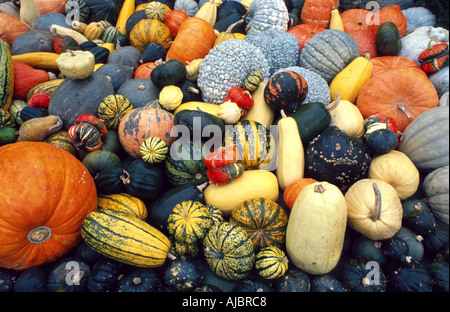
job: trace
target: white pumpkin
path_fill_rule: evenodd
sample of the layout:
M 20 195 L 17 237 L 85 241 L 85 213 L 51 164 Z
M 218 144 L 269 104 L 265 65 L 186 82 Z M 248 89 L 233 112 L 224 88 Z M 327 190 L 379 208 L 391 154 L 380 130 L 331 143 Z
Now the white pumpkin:
M 449 31 L 441 27 L 424 26 L 415 29 L 407 35 L 401 39 L 402 47 L 401 51 L 399 52 L 398 56 L 405 57 L 414 61 L 420 66 L 418 59 L 419 55 L 429 46 L 433 46 L 439 43 L 445 43 L 449 44 Z M 430 40 L 436 37 L 436 40 L 432 41 Z
M 407 32 L 408 32 L 419 27 L 428 26 L 435 26 L 436 22 L 436 17 L 429 9 L 422 7 L 412 7 L 405 10 L 402 10 L 402 12 L 405 16 L 407 20 Z

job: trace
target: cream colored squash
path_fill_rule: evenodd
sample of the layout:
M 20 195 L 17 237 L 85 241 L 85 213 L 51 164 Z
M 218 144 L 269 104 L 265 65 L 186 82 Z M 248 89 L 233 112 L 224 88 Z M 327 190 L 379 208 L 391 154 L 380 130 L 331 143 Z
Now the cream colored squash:
M 366 178 L 359 180 L 353 184 L 345 194 L 348 216 L 348 223 L 349 227 L 373 240 L 382 240 L 391 238 L 401 227 L 402 224 L 403 210 L 401 202 L 397 192 L 389 183 L 379 180 Z
M 348 135 L 354 137 L 361 139 L 364 135 L 365 131 L 364 118 L 361 113 L 357 106 L 350 102 L 346 100 L 341 100 L 338 94 L 336 98 L 328 107 L 331 117 L 330 125 L 333 125 L 337 127 Z
M 374 179 L 381 180 L 390 184 L 397 190 L 399 199 L 404 200 L 412 196 L 418 189 L 420 181 L 420 175 L 419 171 L 407 155 L 397 150 L 391 150 L 389 153 L 375 156 L 370 163 L 368 177 Z
M 195 16 L 204 20 L 210 24 L 212 26 L 214 26 L 216 22 L 217 16 L 217 5 L 215 5 L 215 0 L 208 0 L 210 1 L 202 5 L 196 13 Z
M 241 110 L 237 104 L 231 101 L 226 101 L 219 105 L 218 113 L 217 114 L 220 119 L 226 124 L 234 124 L 239 121 L 239 120 L 241 116 Z
M 254 105 L 240 120 L 253 120 L 258 122 L 262 124 L 268 128 L 272 125 L 274 118 L 274 112 L 267 104 L 264 99 L 264 91 L 266 84 L 267 86 L 268 79 L 267 79 L 260 82 L 257 89 L 252 93 L 252 96 L 254 101 Z
M 269 171 L 261 170 L 247 170 L 238 178 L 233 179 L 231 183 L 220 185 L 211 184 L 203 191 L 205 204 L 216 206 L 221 211 L 224 216 L 230 216 L 233 209 L 241 202 L 258 197 L 263 197 L 270 200 L 277 201 L 279 194 L 279 187 L 277 179 L 275 175 Z
M 345 198 L 341 191 L 334 185 L 327 182 L 317 182 L 308 185 L 301 191 L 296 200 L 290 214 L 286 234 L 286 245 L 287 253 L 292 264 L 310 274 L 326 274 L 336 267 L 342 253 L 347 221 L 347 210 Z
M 187 62 L 186 69 L 186 79 L 190 81 L 196 81 L 198 77 L 200 66 L 203 61 L 203 59 L 195 59 L 190 62 Z
M 87 51 L 76 50 L 78 51 L 71 51 L 60 54 L 56 60 L 59 69 L 66 77 L 74 79 L 84 79 L 90 76 L 94 70 L 95 64 L 95 57 L 91 52 Z

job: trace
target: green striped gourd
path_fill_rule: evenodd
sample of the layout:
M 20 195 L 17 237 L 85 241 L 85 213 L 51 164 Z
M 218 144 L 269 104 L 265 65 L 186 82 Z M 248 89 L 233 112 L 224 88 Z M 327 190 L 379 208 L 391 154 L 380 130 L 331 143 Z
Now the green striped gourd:
M 103 209 L 111 209 L 128 213 L 137 217 L 143 220 L 147 217 L 148 212 L 145 203 L 140 199 L 134 196 L 130 195 L 126 193 L 119 193 L 115 194 L 99 194 L 97 204 L 98 208 Z
M 0 39 L 0 109 L 8 110 L 11 103 L 13 97 L 14 83 L 14 77 L 13 66 L 9 44 L 7 42 Z
M 284 252 L 279 248 L 275 246 L 271 246 L 264 248 L 256 254 L 255 267 L 259 275 L 266 279 L 275 279 L 280 277 L 284 275 L 287 271 L 289 262 Z

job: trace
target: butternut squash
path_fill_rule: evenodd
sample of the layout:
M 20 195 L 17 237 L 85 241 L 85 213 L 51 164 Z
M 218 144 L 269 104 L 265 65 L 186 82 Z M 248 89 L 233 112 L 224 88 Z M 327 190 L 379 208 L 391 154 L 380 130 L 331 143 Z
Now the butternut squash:
M 30 52 L 11 56 L 13 62 L 19 62 L 24 63 L 36 68 L 40 69 L 55 70 L 59 70 L 56 60 L 58 58 L 59 54 L 52 52 Z
M 286 234 L 286 249 L 290 260 L 292 264 L 310 274 L 325 274 L 331 271 L 337 264 L 340 258 L 342 252 L 347 221 L 347 210 L 345 198 L 339 188 L 332 184 L 327 182 L 316 182 L 304 187 L 298 196 L 292 208 L 289 218 Z
M 258 197 L 263 197 L 270 200 L 277 201 L 279 194 L 279 185 L 276 177 L 272 172 L 263 170 L 246 170 L 240 177 L 233 179 L 233 181 L 227 184 L 218 185 L 212 184 L 206 187 L 203 193 L 206 204 L 216 206 L 221 211 L 224 216 L 230 216 L 232 211 L 237 205 L 246 200 L 249 200 Z
M 214 26 L 216 22 L 217 16 L 217 7 L 215 3 L 215 0 L 209 0 L 209 1 L 202 5 L 196 13 L 195 16 L 201 18 L 207 22 L 212 26 Z
M 22 141 L 43 141 L 47 138 L 52 134 L 57 132 L 62 129 L 63 124 L 62 120 L 59 116 L 53 115 L 47 115 L 49 116 L 33 118 L 26 121 L 20 126 L 19 131 L 19 139 Z
M 286 116 L 286 115 L 282 109 L 281 112 L 282 117 L 278 122 L 278 160 L 276 174 L 280 188 L 283 190 L 291 183 L 299 179 L 303 178 L 304 174 L 305 159 L 304 154 L 304 150 L 302 142 L 296 121 L 291 117 Z
M 77 31 L 76 30 L 65 27 L 59 25 L 53 24 L 50 28 L 50 32 L 54 34 L 54 32 L 59 35 L 66 35 L 71 37 L 79 44 L 81 44 L 89 40 L 84 36 L 84 35 Z
M 272 125 L 274 118 L 274 112 L 267 104 L 264 99 L 264 91 L 266 84 L 267 86 L 268 79 L 264 79 L 266 80 L 261 81 L 256 90 L 252 93 L 253 101 L 254 99 L 254 104 L 253 108 L 248 111 L 247 114 L 242 117 L 241 120 L 253 120 L 258 122 L 262 124 L 268 128 Z
M 360 90 L 365 83 L 370 79 L 372 72 L 373 65 L 370 61 L 370 54 L 365 54 L 364 56 L 360 56 L 356 58 L 334 77 L 330 84 L 330 92 L 332 102 L 336 99 L 336 92 L 338 92 L 341 100 L 346 100 L 354 104 Z

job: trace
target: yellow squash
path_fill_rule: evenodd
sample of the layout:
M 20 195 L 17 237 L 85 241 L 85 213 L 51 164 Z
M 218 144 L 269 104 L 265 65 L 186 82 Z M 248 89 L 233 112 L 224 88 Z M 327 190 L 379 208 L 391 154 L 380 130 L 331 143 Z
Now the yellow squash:
M 338 9 L 337 8 L 333 8 L 331 12 L 330 22 L 329 29 L 335 29 L 343 31 L 345 31 L 344 29 L 344 25 Z
M 59 70 L 56 60 L 59 56 L 59 54 L 52 52 L 30 52 L 11 56 L 13 62 L 19 62 L 24 63 L 31 66 L 35 68 L 53 70 Z
M 135 11 L 135 0 L 125 0 L 120 11 L 117 19 L 116 26 L 121 34 L 126 34 L 126 23 L 128 19 Z
M 173 113 L 174 115 L 180 111 L 185 109 L 190 110 L 200 110 L 218 117 L 219 105 L 210 103 L 194 101 L 190 101 L 192 102 L 187 102 L 183 103 L 177 107 Z
M 337 264 L 340 258 L 342 252 L 347 222 L 347 210 L 345 198 L 341 191 L 334 185 L 327 182 L 317 182 L 308 185 L 301 191 L 296 200 L 290 214 L 286 234 L 286 249 L 292 264 L 310 274 L 325 274 L 331 271 Z
M 373 66 L 370 60 L 370 55 L 365 53 L 365 56 L 360 56 L 355 59 L 341 71 L 336 75 L 330 84 L 330 92 L 332 102 L 336 99 L 335 95 L 337 91 L 341 100 L 346 100 L 354 104 L 360 90 L 365 83 L 370 79 L 372 71 Z
M 268 128 L 272 125 L 274 118 L 274 111 L 269 107 L 264 99 L 264 89 L 267 84 L 268 80 L 264 80 L 259 83 L 258 87 L 252 94 L 252 95 L 254 101 L 254 105 L 240 120 L 253 120 L 258 122 L 262 124 Z
M 212 26 L 214 26 L 216 22 L 217 16 L 217 5 L 215 4 L 215 0 L 208 0 L 210 1 L 202 5 L 196 13 L 195 16 L 204 20 L 210 24 Z
M 303 178 L 304 174 L 305 159 L 304 154 L 304 150 L 297 124 L 295 120 L 291 117 L 286 116 L 286 115 L 282 109 L 281 112 L 282 117 L 278 122 L 278 159 L 276 173 L 280 188 L 283 190 L 291 183 L 299 179 Z

